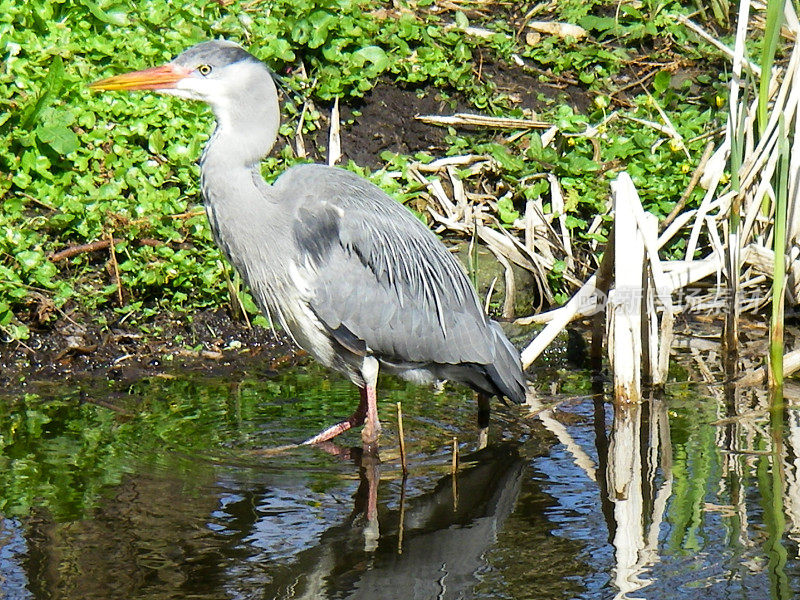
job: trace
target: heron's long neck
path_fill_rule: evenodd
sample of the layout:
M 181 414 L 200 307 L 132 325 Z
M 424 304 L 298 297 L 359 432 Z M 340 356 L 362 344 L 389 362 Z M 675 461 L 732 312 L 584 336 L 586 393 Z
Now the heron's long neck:
M 272 148 L 276 140 L 279 124 L 279 109 L 276 89 L 269 74 L 265 72 L 265 77 L 251 79 L 242 91 L 213 105 L 217 126 L 201 157 L 201 187 L 207 214 L 217 244 L 240 270 L 244 267 L 243 261 L 246 254 L 240 246 L 249 242 L 249 238 L 274 209 L 275 205 L 271 187 L 261 178 L 260 161 Z
M 210 185 L 224 185 L 231 175 L 244 170 L 258 172 L 261 159 L 269 153 L 275 143 L 279 127 L 279 107 L 277 93 L 271 76 L 265 69 L 261 77 L 252 77 L 237 95 L 227 98 L 212 106 L 216 117 L 217 126 L 203 153 L 200 164 L 205 182 Z
M 267 127 L 263 121 L 251 120 L 251 122 L 232 124 L 218 121 L 215 131 L 209 140 L 204 150 L 200 163 L 203 174 L 207 175 L 212 172 L 228 173 L 232 170 L 239 170 L 244 169 L 258 171 L 260 162 L 270 151 L 275 143 L 277 127 L 273 129 Z

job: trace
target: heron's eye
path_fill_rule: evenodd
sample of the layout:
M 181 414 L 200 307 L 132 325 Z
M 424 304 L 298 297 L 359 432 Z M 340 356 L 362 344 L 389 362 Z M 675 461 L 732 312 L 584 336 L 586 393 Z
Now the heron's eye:
M 206 64 L 202 64 L 197 67 L 197 70 L 201 75 L 206 76 L 212 71 L 212 67 Z

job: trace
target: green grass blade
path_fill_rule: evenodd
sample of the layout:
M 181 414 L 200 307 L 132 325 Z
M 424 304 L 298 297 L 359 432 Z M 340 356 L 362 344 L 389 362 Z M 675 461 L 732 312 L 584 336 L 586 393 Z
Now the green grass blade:
M 760 65 L 762 69 L 759 86 L 758 119 L 759 131 L 763 133 L 768 121 L 768 106 L 771 71 L 783 22 L 785 0 L 768 0 L 764 44 L 762 49 Z
M 770 323 L 770 345 L 769 356 L 771 389 L 775 392 L 781 394 L 783 383 L 784 325 L 785 260 L 787 199 L 788 191 L 788 175 L 790 158 L 789 151 L 789 145 L 785 132 L 786 125 L 782 115 L 779 122 L 779 140 L 778 144 L 779 160 L 775 204 L 775 220 L 773 234 L 774 264 L 774 273 L 772 291 L 772 313 Z

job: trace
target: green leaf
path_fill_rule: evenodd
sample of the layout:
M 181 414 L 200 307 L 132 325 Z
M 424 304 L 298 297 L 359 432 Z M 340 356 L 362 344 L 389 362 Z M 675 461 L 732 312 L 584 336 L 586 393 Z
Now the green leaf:
M 13 315 L 9 305 L 5 302 L 0 301 L 0 326 L 6 325 L 12 321 Z
M 115 6 L 115 10 L 106 11 L 101 8 L 99 4 L 90 0 L 78 0 L 80 4 L 87 8 L 94 17 L 103 22 L 111 25 L 122 26 L 126 25 L 128 21 L 127 16 L 117 8 Z
M 617 20 L 612 17 L 599 17 L 590 15 L 584 17 L 578 21 L 578 24 L 585 29 L 598 31 L 601 32 L 612 30 L 617 28 Z
M 256 315 L 260 314 L 260 311 L 253 300 L 251 295 L 245 291 L 240 291 L 238 295 L 243 306 L 247 312 L 252 315 Z
M 25 250 L 17 253 L 16 258 L 17 261 L 27 272 L 33 269 L 43 261 L 43 253 L 32 250 Z
M 568 158 L 568 162 L 570 171 L 575 174 L 595 171 L 599 169 L 599 165 L 592 160 L 584 156 L 578 155 L 570 155 Z
M 629 16 L 638 21 L 643 21 L 644 18 L 641 12 L 633 6 L 629 4 L 620 4 L 620 12 Z
M 77 136 L 70 128 L 60 125 L 45 125 L 37 128 L 36 133 L 38 138 L 43 142 L 47 144 L 56 152 L 62 155 L 66 155 L 75 151 L 81 145 Z
M 771 79 L 771 68 L 775 58 L 781 28 L 784 18 L 783 13 L 785 0 L 768 0 L 767 5 L 767 17 L 765 27 L 765 42 L 762 48 L 760 65 L 762 70 L 759 82 L 758 107 L 757 113 L 759 129 L 762 133 L 767 125 L 768 115 L 769 86 Z
M 377 46 L 367 46 L 355 52 L 353 55 L 371 63 L 372 63 L 375 74 L 385 71 L 389 66 L 389 57 L 383 49 Z
M 495 143 L 489 144 L 489 150 L 494 159 L 505 169 L 513 173 L 523 170 L 524 166 L 524 160 L 520 157 L 511 153 L 505 146 Z
M 671 76 L 670 72 L 665 70 L 660 70 L 656 75 L 654 79 L 653 86 L 656 92 L 661 94 L 668 89 L 671 81 Z
M 308 44 L 310 48 L 318 48 L 328 40 L 329 27 L 335 23 L 335 17 L 331 14 L 323 10 L 317 10 L 309 16 L 308 20 L 311 25 L 313 30 L 310 38 Z
M 502 222 L 507 224 L 511 224 L 519 218 L 520 214 L 514 207 L 512 198 L 509 196 L 505 196 L 498 201 L 498 213 Z
M 64 70 L 63 61 L 60 56 L 55 56 L 51 63 L 46 77 L 41 88 L 42 91 L 37 99 L 36 103 L 31 106 L 25 111 L 21 120 L 21 126 L 26 129 L 30 128 L 36 121 L 42 112 L 59 94 L 63 85 L 64 79 Z
M 12 340 L 25 340 L 29 339 L 30 335 L 30 331 L 29 327 L 23 324 L 11 324 L 5 328 L 6 333 L 9 335 Z
M 156 129 L 151 134 L 148 141 L 148 148 L 152 154 L 162 154 L 164 147 L 164 139 L 163 135 L 160 130 Z
M 252 325 L 255 327 L 261 327 L 266 329 L 270 329 L 270 323 L 263 315 L 259 314 L 251 318 Z

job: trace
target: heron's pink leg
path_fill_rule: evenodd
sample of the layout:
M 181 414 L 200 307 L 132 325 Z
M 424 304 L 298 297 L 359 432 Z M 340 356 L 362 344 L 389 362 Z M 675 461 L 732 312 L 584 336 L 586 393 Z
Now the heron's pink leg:
M 364 550 L 368 552 L 372 552 L 376 550 L 378 546 L 380 538 L 380 531 L 378 518 L 377 501 L 378 486 L 380 481 L 380 461 L 377 455 L 370 452 L 364 453 L 361 460 L 362 478 L 366 480 L 367 486 L 367 492 L 366 505 L 364 513 L 366 521 L 363 532 L 364 538 Z
M 378 362 L 373 356 L 366 356 L 362 364 L 361 372 L 365 382 L 366 398 L 367 407 L 366 414 L 366 423 L 362 431 L 362 439 L 364 446 L 364 450 L 368 452 L 373 452 L 377 451 L 377 443 L 381 428 L 378 416 L 376 394 L 378 371 L 379 367 Z
M 377 443 L 381 428 L 378 416 L 376 394 L 376 388 L 367 384 L 366 391 L 367 402 L 366 419 L 366 423 L 362 431 L 362 440 L 365 446 L 371 446 Z
M 359 388 L 361 400 L 358 407 L 354 413 L 344 421 L 332 426 L 318 434 L 306 440 L 301 444 L 305 445 L 317 444 L 327 441 L 352 428 L 362 425 L 367 417 L 368 413 L 368 396 L 366 388 Z
M 356 411 L 347 419 L 327 429 L 315 436 L 304 441 L 303 445 L 315 444 L 329 440 L 345 431 L 363 424 L 366 419 L 366 424 L 362 432 L 362 438 L 365 450 L 370 451 L 376 450 L 378 438 L 381 430 L 377 411 L 376 390 L 378 371 L 378 360 L 371 356 L 366 356 L 362 364 L 361 371 L 365 384 L 363 388 L 359 388 L 361 397 L 360 403 Z

